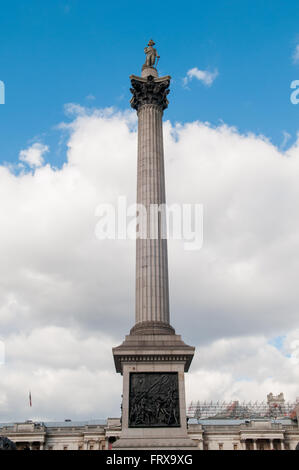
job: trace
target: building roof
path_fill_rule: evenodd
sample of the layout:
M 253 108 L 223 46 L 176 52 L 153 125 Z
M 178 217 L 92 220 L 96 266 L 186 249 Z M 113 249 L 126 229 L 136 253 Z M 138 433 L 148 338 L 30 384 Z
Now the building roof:
M 190 425 L 195 425 L 199 424 L 203 426 L 237 426 L 253 421 L 278 423 L 284 425 L 294 425 L 294 421 L 288 418 L 283 418 L 271 419 L 267 418 L 261 419 L 251 419 L 217 418 L 203 419 L 189 418 L 188 423 Z M 108 419 L 92 419 L 94 420 L 74 421 L 58 421 L 36 422 L 31 422 L 37 425 L 42 425 L 48 428 L 72 428 L 88 426 L 108 426 Z M 0 429 L 4 427 L 12 427 L 17 423 L 0 423 Z M 28 421 L 27 424 L 32 423 Z
M 44 424 L 46 428 L 53 427 L 73 427 L 92 426 L 107 425 L 107 419 L 92 419 L 94 420 L 74 421 L 55 421 L 45 422 L 41 423 Z
M 73 427 L 94 426 L 103 426 L 107 425 L 107 419 L 92 419 L 94 420 L 74 421 L 70 420 L 62 421 L 54 421 L 40 422 L 42 421 L 36 422 L 32 422 L 33 425 L 34 424 L 44 425 L 46 428 L 67 427 Z M 11 423 L 0 423 L 0 429 L 4 427 L 11 427 L 15 425 L 17 423 L 13 423 L 9 422 Z M 26 424 L 30 424 L 31 422 L 32 421 L 27 421 Z
M 191 418 L 188 420 L 188 424 L 200 424 L 204 426 L 216 426 L 214 425 L 223 426 L 232 425 L 236 426 L 247 423 L 252 421 L 267 422 L 271 421 L 273 423 L 277 423 L 285 425 L 294 425 L 294 421 L 288 418 L 276 419 L 266 419 L 268 418 L 262 419 L 232 419 L 234 418 L 220 419 L 215 418 L 213 419 L 201 419 Z

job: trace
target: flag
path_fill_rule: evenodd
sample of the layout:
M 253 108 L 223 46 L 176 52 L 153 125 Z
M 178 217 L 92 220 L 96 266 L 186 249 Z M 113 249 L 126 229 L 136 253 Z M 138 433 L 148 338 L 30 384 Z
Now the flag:
M 29 391 L 29 406 L 32 407 L 32 400 L 31 395 L 31 391 Z

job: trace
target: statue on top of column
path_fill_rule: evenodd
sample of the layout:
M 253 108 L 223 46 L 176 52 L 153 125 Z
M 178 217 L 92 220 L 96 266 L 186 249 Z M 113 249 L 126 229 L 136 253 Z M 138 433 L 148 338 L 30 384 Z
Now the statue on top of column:
M 146 60 L 144 65 L 142 66 L 145 67 L 154 67 L 157 59 L 157 64 L 160 57 L 159 55 L 158 57 L 157 51 L 153 46 L 155 45 L 154 41 L 151 39 L 148 44 L 148 47 L 146 47 L 145 46 L 144 51 L 146 55 Z

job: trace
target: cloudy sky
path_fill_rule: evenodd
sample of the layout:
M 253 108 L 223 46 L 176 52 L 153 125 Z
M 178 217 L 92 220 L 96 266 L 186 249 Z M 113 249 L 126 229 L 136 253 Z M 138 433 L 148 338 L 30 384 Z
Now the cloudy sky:
M 114 371 L 111 347 L 119 345 L 134 323 L 135 248 L 132 240 L 98 240 L 95 234 L 97 221 L 96 209 L 100 203 L 115 203 L 120 195 L 134 203 L 136 183 L 137 114 L 129 108 L 129 74 L 139 74 L 144 58 L 143 49 L 152 35 L 161 55 L 159 74 L 172 74 L 170 105 L 164 116 L 165 159 L 168 203 L 201 203 L 204 209 L 204 244 L 200 251 L 186 251 L 182 241 L 169 241 L 171 323 L 187 343 L 196 346 L 196 355 L 186 380 L 187 400 L 264 400 L 268 392 L 284 392 L 286 399 L 293 402 L 299 394 L 299 314 L 298 310 L 299 244 L 299 166 L 298 107 L 290 102 L 291 82 L 299 78 L 299 31 L 295 19 L 296 2 L 274 2 L 243 2 L 229 1 L 225 10 L 220 1 L 213 9 L 204 2 L 190 2 L 190 9 L 178 12 L 179 2 L 165 2 L 159 7 L 153 1 L 151 14 L 147 4 L 131 2 L 133 17 L 128 10 L 124 21 L 124 2 L 99 8 L 99 2 L 53 1 L 50 7 L 31 0 L 22 6 L 13 0 L 0 21 L 1 80 L 5 83 L 5 104 L 0 106 L 0 331 L 2 363 L 0 367 L 0 421 L 31 419 L 86 419 L 119 416 L 122 380 Z M 32 394 L 33 407 L 29 408 L 28 391 Z

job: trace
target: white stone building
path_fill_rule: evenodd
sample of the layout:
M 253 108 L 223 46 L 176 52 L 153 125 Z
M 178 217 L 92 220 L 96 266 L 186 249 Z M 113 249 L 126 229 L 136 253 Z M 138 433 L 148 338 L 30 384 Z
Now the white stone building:
M 197 443 L 197 450 L 294 450 L 299 442 L 299 432 L 298 419 L 283 418 L 271 419 L 256 419 L 252 420 L 238 419 L 198 419 L 191 418 L 188 424 L 188 436 Z M 0 424 L 0 435 L 5 436 L 16 443 L 18 449 L 28 448 L 32 450 L 108 450 L 112 448 L 112 444 L 119 438 L 121 431 L 120 419 L 113 419 L 109 418 L 105 420 L 97 420 L 82 422 L 73 422 L 69 420 L 62 422 L 54 422 L 38 423 L 30 422 L 10 424 Z

